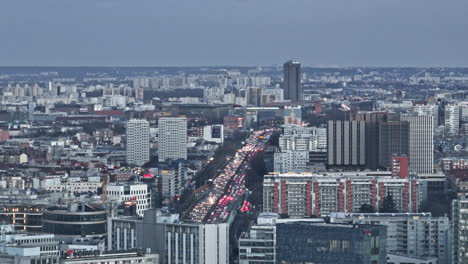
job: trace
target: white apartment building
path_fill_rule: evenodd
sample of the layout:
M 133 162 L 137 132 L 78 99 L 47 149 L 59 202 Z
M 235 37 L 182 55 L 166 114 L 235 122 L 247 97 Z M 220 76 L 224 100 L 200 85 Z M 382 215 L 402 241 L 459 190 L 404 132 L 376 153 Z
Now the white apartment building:
M 107 186 L 106 195 L 109 200 L 114 200 L 120 203 L 129 200 L 136 200 L 137 207 L 136 209 L 138 216 L 143 216 L 144 211 L 150 208 L 151 200 L 147 184 L 139 183 L 112 183 Z
M 142 166 L 150 160 L 150 155 L 149 134 L 150 136 L 149 122 L 145 120 L 137 119 L 132 119 L 127 122 L 127 127 L 126 131 L 127 143 L 126 160 L 128 164 L 134 164 L 132 165 Z
M 187 158 L 187 119 L 184 117 L 161 117 L 158 121 L 159 132 L 158 135 L 158 158 L 159 162 L 164 162 L 168 160 L 184 159 L 185 161 Z

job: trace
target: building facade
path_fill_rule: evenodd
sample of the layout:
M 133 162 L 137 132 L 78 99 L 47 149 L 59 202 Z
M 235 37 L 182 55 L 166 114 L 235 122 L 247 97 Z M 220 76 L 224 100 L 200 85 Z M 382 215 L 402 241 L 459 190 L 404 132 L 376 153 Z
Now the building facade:
M 145 120 L 136 119 L 132 119 L 127 122 L 126 135 L 127 140 L 126 159 L 127 163 L 134 165 L 141 166 L 150 161 L 150 155 L 149 151 L 150 147 L 149 142 L 149 122 Z
M 418 173 L 433 173 L 433 150 L 434 146 L 433 141 L 433 117 L 431 116 L 401 115 L 401 120 L 409 122 L 409 165 L 410 171 Z
M 266 212 L 275 212 L 281 214 L 286 214 L 292 217 L 327 216 L 334 212 L 358 212 L 363 204 L 371 205 L 376 210 L 378 210 L 386 196 L 391 195 L 395 203 L 397 212 L 417 212 L 423 197 L 421 183 L 416 179 L 408 179 L 395 178 L 388 176 L 368 176 L 357 173 L 353 175 L 345 176 L 338 173 L 330 175 L 324 174 L 300 173 L 302 174 L 288 173 L 283 174 L 275 174 L 265 175 L 263 185 L 263 210 Z
M 328 151 L 328 166 L 355 166 L 364 167 L 366 164 L 366 125 L 365 121 L 341 121 L 328 121 L 328 129 L 327 127 L 328 139 L 327 147 Z
M 296 61 L 290 61 L 284 62 L 283 69 L 283 80 L 284 98 L 285 100 L 298 101 L 302 100 L 301 74 L 300 63 Z
M 423 259 L 424 258 L 436 258 L 438 264 L 449 264 L 451 260 L 451 253 L 450 222 L 448 217 L 432 217 L 430 213 L 407 213 L 403 214 L 391 213 L 333 213 L 330 217 L 332 223 L 357 224 L 363 224 L 382 225 L 387 227 L 387 253 L 403 256 Z
M 184 159 L 185 161 L 187 158 L 187 119 L 184 117 L 161 117 L 158 121 L 159 132 L 158 135 L 158 158 L 159 162 L 164 162 L 168 160 Z

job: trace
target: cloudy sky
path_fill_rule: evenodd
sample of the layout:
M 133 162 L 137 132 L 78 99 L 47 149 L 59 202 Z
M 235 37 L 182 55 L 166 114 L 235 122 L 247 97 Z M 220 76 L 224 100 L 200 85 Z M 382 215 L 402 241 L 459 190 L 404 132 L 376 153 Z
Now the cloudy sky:
M 319 66 L 468 66 L 468 1 L 464 0 L 234 0 L 0 0 L 0 65 L 57 66 L 181 66 L 204 65 L 246 65 L 250 66 L 279 64 L 290 58 L 300 60 L 304 65 Z

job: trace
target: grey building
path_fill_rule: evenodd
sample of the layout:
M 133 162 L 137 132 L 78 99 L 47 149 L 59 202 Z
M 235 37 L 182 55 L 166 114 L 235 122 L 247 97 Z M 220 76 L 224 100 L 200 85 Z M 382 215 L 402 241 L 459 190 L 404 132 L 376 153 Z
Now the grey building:
M 365 156 L 366 154 L 365 161 L 366 168 L 373 170 L 379 169 L 379 141 L 380 127 L 380 123 L 386 121 L 388 116 L 387 112 L 359 112 L 351 116 L 352 120 L 361 121 L 365 121 Z
M 330 217 L 332 223 L 359 224 L 383 225 L 387 227 L 387 253 L 402 256 L 422 259 L 429 258 L 436 258 L 439 264 L 449 264 L 451 255 L 450 224 L 448 217 L 432 217 L 430 213 L 368 213 L 364 214 L 358 213 L 332 213 Z
M 150 155 L 149 151 L 150 147 L 149 142 L 149 136 L 150 132 L 149 126 L 149 122 L 145 120 L 137 119 L 133 119 L 127 122 L 126 135 L 127 142 L 126 149 L 126 159 L 127 163 L 133 165 L 142 166 L 150 160 Z
M 292 222 L 276 224 L 276 249 L 277 263 L 310 263 L 333 264 L 382 264 L 386 263 L 386 244 L 387 232 L 385 226 L 369 225 L 350 225 L 322 224 L 302 222 Z
M 390 169 L 392 157 L 396 155 L 400 156 L 405 155 L 406 157 L 409 153 L 409 123 L 405 121 L 389 121 L 380 123 L 379 146 L 379 167 Z
M 344 121 L 337 120 L 333 121 L 328 121 L 328 126 L 327 130 L 328 136 L 327 140 L 328 164 L 330 166 L 358 166 L 362 167 L 366 165 L 366 125 L 365 121 Z
M 229 224 L 198 224 L 181 222 L 178 215 L 163 211 L 150 209 L 146 211 L 143 220 L 137 223 L 137 247 L 148 248 L 153 252 L 159 254 L 161 263 L 166 264 L 184 263 L 191 264 L 223 264 L 229 262 Z
M 187 119 L 184 117 L 161 117 L 158 121 L 158 126 L 159 130 L 158 135 L 158 158 L 159 162 L 164 162 L 170 160 L 184 159 L 185 161 L 187 158 Z
M 283 67 L 284 83 L 283 81 L 284 97 L 285 100 L 298 101 L 302 100 L 301 74 L 300 64 L 299 62 L 290 60 L 284 63 Z
M 433 173 L 433 150 L 434 146 L 433 141 L 433 116 L 402 115 L 400 120 L 409 122 L 409 170 L 418 173 Z

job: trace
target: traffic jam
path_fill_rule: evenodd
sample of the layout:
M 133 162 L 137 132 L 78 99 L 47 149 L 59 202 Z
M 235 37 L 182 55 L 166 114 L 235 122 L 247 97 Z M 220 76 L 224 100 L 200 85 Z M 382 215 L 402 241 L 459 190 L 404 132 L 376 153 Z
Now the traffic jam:
M 254 131 L 245 142 L 244 146 L 235 153 L 228 163 L 223 171 L 214 180 L 212 186 L 208 195 L 193 207 L 189 215 L 190 219 L 196 222 L 217 223 L 221 223 L 226 222 L 232 212 L 238 209 L 243 212 L 250 211 L 250 203 L 244 199 L 248 196 L 248 191 L 245 185 L 249 160 L 258 152 L 263 151 L 267 142 L 273 131 L 273 129 Z

